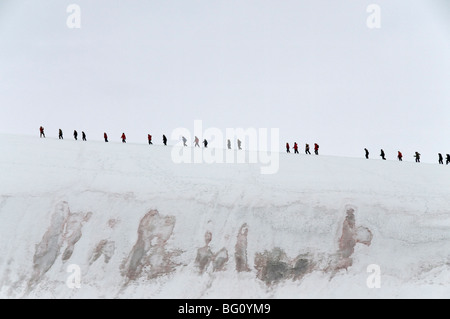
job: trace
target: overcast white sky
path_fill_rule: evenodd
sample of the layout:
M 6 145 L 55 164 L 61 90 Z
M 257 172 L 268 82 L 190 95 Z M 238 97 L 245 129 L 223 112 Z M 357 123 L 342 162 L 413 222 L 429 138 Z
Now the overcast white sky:
M 194 119 L 202 119 L 204 128 L 280 128 L 280 150 L 284 150 L 284 143 L 298 141 L 302 151 L 305 143 L 320 143 L 321 154 L 362 157 L 367 146 L 372 157 L 379 159 L 380 148 L 384 149 L 389 159 L 395 159 L 397 150 L 402 150 L 406 160 L 413 161 L 413 151 L 421 151 L 424 161 L 437 163 L 437 153 L 450 153 L 450 0 L 398 0 L 394 1 L 304 0 L 207 0 L 149 1 L 85 0 L 72 1 L 54 0 L 0 0 L 0 133 L 38 135 L 39 126 L 44 125 L 48 137 L 56 137 L 60 127 L 69 140 L 74 129 L 85 131 L 89 140 L 101 140 L 104 131 L 109 132 L 110 140 L 119 142 L 121 133 L 126 132 L 129 142 L 146 143 L 147 133 L 152 133 L 155 143 L 161 143 L 162 133 L 170 137 L 172 130 L 182 126 L 193 130 Z M 381 7 L 381 29 L 369 29 L 366 24 L 368 5 L 373 3 Z M 67 28 L 67 6 L 74 3 L 81 7 L 81 29 Z

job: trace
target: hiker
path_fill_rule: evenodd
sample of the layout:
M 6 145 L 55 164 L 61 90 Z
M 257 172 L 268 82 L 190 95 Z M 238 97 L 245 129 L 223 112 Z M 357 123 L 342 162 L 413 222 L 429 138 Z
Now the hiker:
M 166 145 L 167 145 L 167 139 L 165 135 L 163 135 L 163 144 Z
M 43 126 L 40 126 L 40 138 L 43 138 L 41 137 L 45 138 L 45 135 Z
M 152 145 L 152 137 L 149 133 L 148 135 L 148 141 L 149 145 Z
M 296 154 L 300 153 L 298 151 L 298 146 L 297 142 L 295 142 L 293 147 L 294 149 L 294 153 L 298 153 Z
M 315 155 L 318 155 L 318 152 L 319 146 L 316 142 L 314 145 L 314 149 Z
M 75 130 L 74 129 L 73 135 L 75 140 L 77 140 L 78 132 Z
M 450 154 L 446 154 L 446 164 L 447 166 L 450 162 Z
M 228 139 L 227 144 L 228 149 L 231 149 L 231 143 L 230 139 Z
M 108 137 L 106 132 L 104 132 L 104 138 L 105 142 L 108 142 Z
M 86 141 L 86 135 L 84 131 L 82 131 L 82 140 L 85 141 Z
M 238 149 L 241 150 L 241 141 L 238 139 L 237 141 Z
M 415 152 L 414 158 L 415 156 L 415 162 L 419 162 L 420 164 L 420 155 L 422 155 L 418 152 Z
M 441 153 L 438 153 L 439 160 L 439 164 L 443 164 L 443 157 Z
M 369 159 L 369 152 L 367 148 L 364 148 L 365 152 L 365 158 L 368 159 Z
M 290 153 L 290 147 L 289 143 L 286 143 L 286 152 L 289 153 Z
M 306 143 L 305 148 L 305 154 L 311 154 L 309 148 L 310 148 L 308 143 L 307 145 Z
M 122 143 L 126 143 L 126 137 L 125 133 L 122 133 L 121 137 L 122 141 Z
M 194 141 L 194 147 L 200 147 L 199 144 L 199 139 L 196 135 Z
M 182 137 L 183 145 L 186 146 L 188 146 L 186 144 L 187 140 L 183 135 Z
M 63 133 L 61 129 L 59 129 L 59 139 L 63 139 Z
M 403 161 L 402 160 L 403 155 L 402 154 L 399 150 L 398 152 L 398 156 L 397 157 L 399 161 Z
M 381 151 L 380 155 L 384 161 L 385 160 L 386 160 L 384 151 L 382 148 Z
M 208 143 L 206 139 L 204 139 L 203 143 L 205 148 L 207 148 Z

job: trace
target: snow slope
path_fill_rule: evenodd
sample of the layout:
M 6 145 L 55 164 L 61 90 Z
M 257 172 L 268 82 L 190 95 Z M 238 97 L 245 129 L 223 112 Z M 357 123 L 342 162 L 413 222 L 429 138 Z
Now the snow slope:
M 308 155 L 281 154 L 278 174 L 261 175 L 259 164 L 175 164 L 171 159 L 171 146 L 46 139 L 36 137 L 1 135 L 0 182 L 0 298 L 446 298 L 450 297 L 450 166 L 433 164 Z

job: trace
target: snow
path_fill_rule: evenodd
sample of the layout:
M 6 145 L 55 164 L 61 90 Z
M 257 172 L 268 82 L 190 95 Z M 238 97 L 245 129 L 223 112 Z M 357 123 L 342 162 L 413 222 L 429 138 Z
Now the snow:
M 448 298 L 450 292 L 450 165 L 371 159 L 279 153 L 279 172 L 269 175 L 261 174 L 260 164 L 176 164 L 171 160 L 172 146 L 90 141 L 61 140 L 28 136 L 1 135 L 0 182 L 0 298 L 405 298 Z

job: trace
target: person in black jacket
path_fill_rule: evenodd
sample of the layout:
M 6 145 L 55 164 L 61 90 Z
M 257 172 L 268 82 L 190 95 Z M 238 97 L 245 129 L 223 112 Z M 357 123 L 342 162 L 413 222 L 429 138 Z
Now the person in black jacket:
M 165 135 L 163 135 L 163 144 L 166 145 L 167 145 L 167 139 Z
M 206 139 L 204 139 L 203 143 L 205 148 L 207 148 L 208 143 Z
M 63 139 L 63 133 L 61 129 L 59 129 L 59 139 Z
M 365 158 L 368 159 L 369 159 L 369 152 L 367 148 L 364 148 L 365 152 Z
M 75 130 L 74 129 L 73 135 L 75 140 L 77 140 L 78 132 Z
M 439 164 L 443 164 L 443 157 L 441 153 L 438 153 L 439 160 Z
M 305 147 L 305 154 L 311 154 L 309 148 L 310 150 L 309 144 L 306 144 Z
M 385 160 L 386 160 L 384 151 L 382 148 L 381 151 L 380 155 L 384 161 Z
M 415 152 L 414 158 L 415 156 L 415 162 L 420 162 L 420 155 L 422 155 L 418 152 Z
M 446 164 L 447 166 L 450 162 L 450 154 L 446 154 Z
M 84 131 L 82 131 L 82 140 L 85 141 L 86 141 L 86 135 Z

